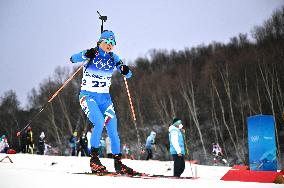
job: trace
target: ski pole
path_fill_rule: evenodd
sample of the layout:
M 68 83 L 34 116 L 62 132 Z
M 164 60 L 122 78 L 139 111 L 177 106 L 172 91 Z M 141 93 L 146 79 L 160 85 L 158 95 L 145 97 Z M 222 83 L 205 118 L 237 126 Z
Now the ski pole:
M 191 161 L 189 161 L 191 170 L 192 176 L 193 179 L 194 177 L 192 168 Z
M 186 154 L 190 155 L 188 153 L 188 146 L 187 146 L 187 142 L 186 142 L 186 133 L 185 133 L 185 129 L 184 130 L 183 138 L 184 138 L 185 150 L 186 151 Z M 192 169 L 191 161 L 189 160 L 189 163 L 190 163 L 190 168 L 191 168 L 192 177 L 193 177 L 193 170 Z M 189 158 L 190 159 L 190 158 Z
M 131 110 L 133 118 L 133 119 L 136 123 L 136 117 L 133 105 L 131 98 L 131 96 L 129 90 L 128 83 L 126 79 L 126 77 L 124 77 L 124 80 L 127 92 L 129 100 Z
M 141 144 L 139 132 L 137 127 L 136 118 L 136 117 L 132 101 L 128 85 L 126 77 L 124 75 L 124 80 L 128 96 L 129 100 L 130 108 L 131 108 L 132 116 L 134 121 L 134 125 L 136 130 L 138 145 L 138 149 L 140 150 L 141 148 Z M 138 155 L 138 160 L 140 159 L 140 155 Z
M 32 122 L 45 108 L 61 91 L 73 78 L 83 67 L 85 65 L 83 64 L 69 77 L 63 84 L 52 96 L 40 109 L 36 114 L 32 117 L 24 128 L 17 132 L 17 137 L 20 136 L 21 132 L 25 130 Z

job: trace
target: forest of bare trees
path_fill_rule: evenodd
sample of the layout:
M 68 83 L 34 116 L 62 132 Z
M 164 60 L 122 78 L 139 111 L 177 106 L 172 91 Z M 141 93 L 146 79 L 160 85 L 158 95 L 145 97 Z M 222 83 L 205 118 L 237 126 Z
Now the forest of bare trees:
M 247 117 L 259 114 L 274 115 L 275 121 L 277 156 L 279 161 L 284 166 L 284 74 L 284 6 L 273 14 L 263 25 L 252 28 L 253 41 L 249 40 L 247 34 L 240 34 L 232 38 L 228 44 L 214 42 L 208 45 L 203 45 L 178 51 L 156 50 L 151 50 L 151 58 L 138 58 L 131 66 L 134 75 L 128 82 L 135 110 L 137 121 L 133 122 L 123 78 L 118 74 L 113 75 L 111 91 L 118 119 L 120 139 L 122 143 L 128 143 L 137 155 L 148 134 L 153 130 L 157 132 L 157 148 L 154 152 L 154 158 L 161 160 L 169 160 L 168 143 L 168 128 L 174 116 L 182 119 L 186 130 L 186 145 L 189 152 L 187 158 L 199 160 L 203 164 L 209 164 L 211 159 L 211 142 L 218 142 L 224 150 L 225 155 L 231 160 L 240 163 L 247 163 L 248 157 L 247 124 Z M 79 106 L 78 97 L 82 75 L 78 74 L 32 123 L 34 134 L 39 135 L 41 131 L 45 131 L 49 144 L 58 148 L 62 155 L 68 144 L 68 139 L 75 129 L 80 133 L 87 130 L 90 124 Z M 33 89 L 29 95 L 29 108 L 24 110 L 20 108 L 16 93 L 12 90 L 6 92 L 0 101 L 0 134 L 8 135 L 10 145 L 19 151 L 20 139 L 16 137 L 16 132 L 24 127 L 29 120 L 65 81 L 77 67 L 72 70 L 59 66 L 51 77 L 42 82 L 37 90 Z M 137 125 L 142 143 L 137 143 L 137 132 L 133 125 Z

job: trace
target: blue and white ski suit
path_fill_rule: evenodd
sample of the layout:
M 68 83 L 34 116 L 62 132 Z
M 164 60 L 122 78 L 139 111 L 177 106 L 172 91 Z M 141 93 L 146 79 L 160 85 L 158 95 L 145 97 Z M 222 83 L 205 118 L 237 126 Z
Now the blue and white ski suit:
M 111 146 L 113 154 L 120 154 L 120 139 L 117 130 L 117 120 L 111 97 L 109 93 L 109 89 L 111 84 L 111 80 L 112 74 L 115 68 L 120 72 L 120 65 L 116 64 L 121 60 L 117 55 L 113 53 L 112 58 L 109 53 L 104 52 L 101 48 L 98 47 L 98 54 L 94 59 L 89 59 L 85 56 L 86 50 L 72 56 L 71 58 L 73 63 L 84 62 L 83 74 L 80 94 L 79 98 L 81 107 L 84 112 L 92 123 L 94 127 L 91 137 L 91 147 L 99 148 L 100 140 L 104 125 L 106 125 L 107 132 L 111 140 Z M 129 73 L 131 76 L 131 71 Z

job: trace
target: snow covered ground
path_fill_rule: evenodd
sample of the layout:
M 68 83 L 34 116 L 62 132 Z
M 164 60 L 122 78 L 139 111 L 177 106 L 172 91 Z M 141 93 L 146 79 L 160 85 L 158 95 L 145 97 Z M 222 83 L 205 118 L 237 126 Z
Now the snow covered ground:
M 70 188 L 74 187 L 79 188 L 87 187 L 87 188 L 103 186 L 103 187 L 128 188 L 142 188 L 151 187 L 172 188 L 177 187 L 202 188 L 200 187 L 221 188 L 284 188 L 283 184 L 263 183 L 228 181 L 223 181 L 219 179 L 231 168 L 229 167 L 207 166 L 191 164 L 187 162 L 185 171 L 182 176 L 190 176 L 195 175 L 195 170 L 197 173 L 198 179 L 164 179 L 166 178 L 152 179 L 131 178 L 123 177 L 109 177 L 74 174 L 72 173 L 85 172 L 89 171 L 89 157 L 55 156 L 47 156 L 24 154 L 16 154 L 14 155 L 9 155 L 13 162 L 11 164 L 7 158 L 2 162 L 0 164 L 0 188 L 46 188 L 65 187 Z M 144 172 L 150 174 L 159 174 L 172 175 L 172 161 L 144 161 L 124 159 L 123 162 L 137 171 Z M 110 170 L 114 170 L 112 159 L 101 158 L 101 162 Z M 7 154 L 0 154 L 0 159 L 4 158 Z

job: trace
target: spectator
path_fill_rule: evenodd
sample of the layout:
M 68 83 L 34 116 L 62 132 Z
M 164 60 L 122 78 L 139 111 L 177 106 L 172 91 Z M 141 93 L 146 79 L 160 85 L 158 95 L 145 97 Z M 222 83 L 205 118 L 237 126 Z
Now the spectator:
M 177 118 L 174 118 L 172 124 L 169 128 L 169 136 L 170 148 L 170 152 L 173 158 L 174 162 L 174 176 L 179 177 L 180 177 L 183 172 L 184 172 L 185 166 L 185 161 L 184 157 L 185 153 L 184 140 L 183 135 L 181 130 L 183 126 L 181 120 Z
M 152 149 L 155 148 L 155 141 L 156 133 L 153 131 L 151 131 L 150 135 L 147 137 L 145 147 L 147 152 L 147 156 L 146 160 L 152 159 L 153 157 Z
M 130 146 L 129 148 L 128 144 L 124 144 L 123 147 L 123 152 L 126 159 L 130 159 L 134 160 L 134 157 L 131 150 L 130 151 Z
M 79 149 L 81 153 L 81 156 L 89 156 L 88 143 L 88 141 L 85 133 L 83 133 L 81 139 L 80 137 L 79 146 L 80 149 Z
M 41 133 L 38 140 L 38 154 L 43 155 L 45 154 L 45 136 L 44 132 L 41 132 Z
M 26 152 L 32 154 L 34 153 L 34 147 L 33 134 L 31 126 L 30 125 L 27 129 L 26 134 Z
M 219 161 L 220 162 L 224 164 L 227 164 L 227 160 L 226 160 L 222 151 L 222 149 L 218 143 L 212 143 L 212 153 L 214 156 L 213 160 L 215 167 Z
M 26 133 L 28 132 L 24 131 L 21 135 L 20 139 L 20 143 L 21 151 L 22 153 L 26 153 L 27 152 L 26 147 L 27 149 L 27 137 L 26 139 L 27 135 Z
M 112 158 L 113 157 L 112 154 L 111 145 L 111 141 L 108 135 L 105 140 L 106 146 L 106 150 L 107 158 Z
M 105 137 L 101 137 L 99 145 L 99 157 L 104 157 L 104 155 L 106 144 L 104 138 Z
M 77 136 L 77 131 L 74 131 L 69 140 L 69 144 L 71 149 L 71 154 L 72 156 L 76 156 L 77 154 L 77 145 L 78 141 Z
M 49 155 L 50 154 L 55 155 L 53 154 L 58 154 L 58 150 L 57 152 L 56 150 L 52 148 L 52 146 L 46 143 L 45 144 L 44 155 Z
M 87 132 L 86 136 L 88 143 L 87 148 L 88 146 L 88 152 L 90 155 L 91 147 L 91 136 L 93 128 L 90 128 Z
M 9 146 L 8 141 L 5 135 L 2 135 L 1 139 L 0 140 L 0 153 L 7 153 L 8 149 L 9 151 Z

